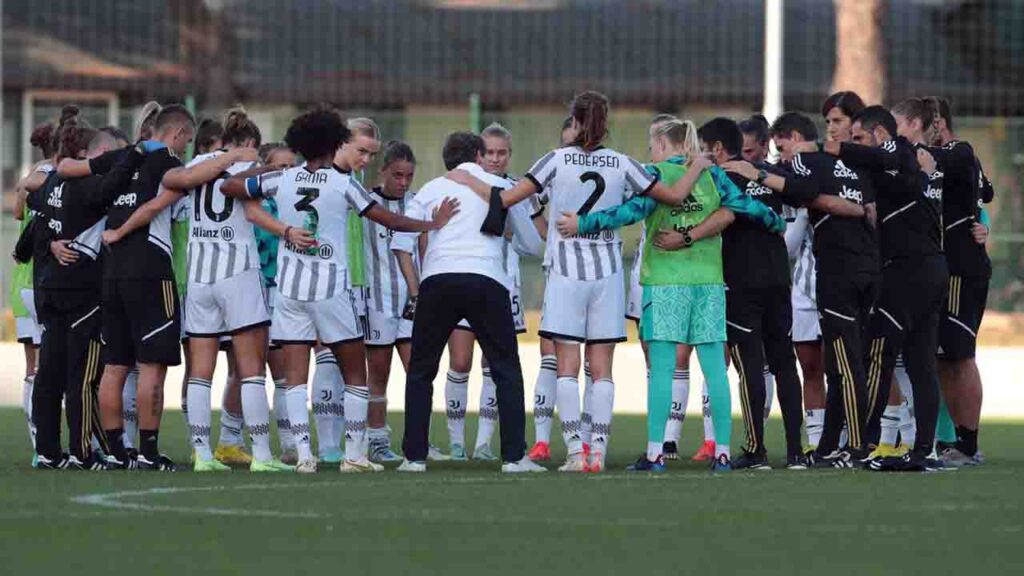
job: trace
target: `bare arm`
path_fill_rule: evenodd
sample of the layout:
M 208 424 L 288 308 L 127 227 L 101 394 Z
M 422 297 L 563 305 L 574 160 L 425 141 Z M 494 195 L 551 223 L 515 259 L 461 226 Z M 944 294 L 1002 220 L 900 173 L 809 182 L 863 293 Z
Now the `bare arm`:
M 201 185 L 217 178 L 236 162 L 253 161 L 258 160 L 258 151 L 252 148 L 237 148 L 223 154 L 190 167 L 177 167 L 166 172 L 162 181 L 164 187 L 169 188 L 187 190 Z
M 58 164 L 57 169 L 58 176 L 64 179 L 69 179 L 86 177 L 92 175 L 92 171 L 90 165 L 89 160 L 82 160 L 65 158 Z
M 689 196 L 704 170 L 712 165 L 711 161 L 702 156 L 697 156 L 690 164 L 686 173 L 676 183 L 669 187 L 660 182 L 655 183 L 647 195 L 659 202 L 673 206 L 679 205 Z
M 401 273 L 407 285 L 409 297 L 412 298 L 418 297 L 419 289 L 419 277 L 414 265 L 412 254 L 401 250 L 394 250 L 393 253 L 396 256 Z
M 122 224 L 119 228 L 103 232 L 103 241 L 107 244 L 117 243 L 130 233 L 148 224 L 165 209 L 167 209 L 181 198 L 182 192 L 173 189 L 165 188 L 156 197 L 136 209 L 124 224 Z
M 287 225 L 275 218 L 261 206 L 260 201 L 251 199 L 243 201 L 244 208 L 247 221 L 279 237 L 301 249 L 309 248 L 314 245 L 316 241 L 308 230 Z
M 378 204 L 371 206 L 363 215 L 371 220 L 384 226 L 389 229 L 400 232 L 423 232 L 440 229 L 458 212 L 459 204 L 458 200 L 450 198 L 445 198 L 439 207 L 435 209 L 432 220 L 422 220 L 414 219 L 390 211 Z

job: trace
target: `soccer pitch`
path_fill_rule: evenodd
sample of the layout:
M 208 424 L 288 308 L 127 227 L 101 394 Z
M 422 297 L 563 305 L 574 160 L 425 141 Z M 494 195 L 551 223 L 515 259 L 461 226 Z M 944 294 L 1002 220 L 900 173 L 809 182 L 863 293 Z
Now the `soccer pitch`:
M 616 416 L 608 474 L 501 476 L 494 464 L 465 463 L 431 464 L 427 475 L 400 475 L 391 470 L 377 475 L 342 476 L 332 468 L 315 476 L 253 475 L 243 471 L 214 475 L 147 473 L 44 472 L 31 470 L 23 415 L 18 409 L 1 409 L 0 418 L 0 558 L 4 574 L 104 573 L 173 574 L 275 574 L 351 573 L 358 574 L 745 574 L 1020 574 L 1024 566 L 1018 551 L 1024 535 L 1024 512 L 1021 505 L 1024 423 L 985 422 L 981 439 L 988 463 L 980 468 L 933 474 L 882 474 L 863 471 L 768 471 L 712 475 L 703 464 L 676 461 L 664 475 L 628 475 L 621 471 L 644 446 L 644 425 L 641 417 Z M 165 414 L 164 451 L 181 464 L 188 454 L 179 412 Z M 700 440 L 699 417 L 686 421 L 681 449 L 688 456 Z M 767 432 L 777 467 L 782 445 L 781 422 L 772 419 Z M 443 417 L 435 415 L 434 442 L 446 447 Z M 390 414 L 398 442 L 402 415 Z M 471 417 L 467 438 L 474 438 L 475 417 Z

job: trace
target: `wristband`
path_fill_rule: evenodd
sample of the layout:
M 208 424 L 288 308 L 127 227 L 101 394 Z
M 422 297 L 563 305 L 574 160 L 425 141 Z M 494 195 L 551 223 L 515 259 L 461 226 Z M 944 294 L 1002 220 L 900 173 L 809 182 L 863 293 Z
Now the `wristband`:
M 284 231 L 283 235 L 282 236 L 286 241 L 290 241 L 288 239 L 288 235 L 290 231 L 293 227 L 291 226 L 287 226 Z

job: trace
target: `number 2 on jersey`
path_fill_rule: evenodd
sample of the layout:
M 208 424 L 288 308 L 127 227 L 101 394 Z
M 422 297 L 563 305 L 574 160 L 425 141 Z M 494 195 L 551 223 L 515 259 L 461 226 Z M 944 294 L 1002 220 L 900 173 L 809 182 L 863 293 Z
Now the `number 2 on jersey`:
M 580 207 L 577 213 L 579 215 L 584 215 L 588 214 L 598 201 L 605 190 L 605 180 L 599 173 L 592 171 L 584 172 L 580 177 L 581 183 L 593 182 L 595 187 L 593 192 Z

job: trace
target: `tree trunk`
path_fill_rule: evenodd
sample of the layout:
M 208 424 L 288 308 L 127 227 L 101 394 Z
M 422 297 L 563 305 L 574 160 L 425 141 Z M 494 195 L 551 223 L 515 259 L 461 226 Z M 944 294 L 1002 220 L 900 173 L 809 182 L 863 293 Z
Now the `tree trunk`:
M 836 11 L 836 65 L 832 85 L 832 91 L 851 90 L 857 92 L 868 105 L 881 103 L 885 95 L 885 56 L 883 48 L 882 21 L 885 12 L 886 0 L 834 0 Z

